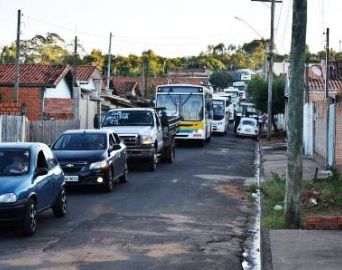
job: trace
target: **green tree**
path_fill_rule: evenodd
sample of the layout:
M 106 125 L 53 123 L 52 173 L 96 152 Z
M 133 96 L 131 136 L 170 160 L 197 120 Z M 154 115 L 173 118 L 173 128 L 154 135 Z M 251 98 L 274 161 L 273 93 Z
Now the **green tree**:
M 248 85 L 247 90 L 251 98 L 257 109 L 263 112 L 267 112 L 268 92 L 268 85 L 267 81 L 263 78 L 259 77 L 255 77 L 250 81 Z M 280 113 L 284 113 L 285 107 L 285 98 L 284 94 L 285 82 L 282 78 L 274 75 L 272 94 L 272 110 L 273 116 Z M 274 121 L 273 122 L 275 130 L 277 130 Z
M 229 73 L 225 71 L 215 71 L 217 72 L 213 72 L 210 77 L 209 81 L 214 87 L 216 89 L 214 90 L 227 88 L 232 81 L 232 79 Z

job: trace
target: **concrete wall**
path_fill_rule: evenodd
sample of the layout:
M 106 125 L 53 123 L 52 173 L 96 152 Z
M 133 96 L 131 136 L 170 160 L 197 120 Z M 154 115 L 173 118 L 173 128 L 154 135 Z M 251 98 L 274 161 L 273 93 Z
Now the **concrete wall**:
M 319 101 L 315 102 L 315 112 L 314 133 L 314 159 L 319 162 L 322 166 L 326 166 L 326 159 L 327 153 L 326 149 L 327 145 L 327 105 L 325 100 L 323 101 Z
M 314 137 L 314 107 L 313 103 L 305 103 L 304 107 L 303 128 L 303 134 L 304 154 L 307 156 L 313 157 Z
M 45 94 L 45 98 L 53 98 L 70 99 L 71 97 L 71 90 L 65 79 L 62 79 L 55 88 L 46 88 Z

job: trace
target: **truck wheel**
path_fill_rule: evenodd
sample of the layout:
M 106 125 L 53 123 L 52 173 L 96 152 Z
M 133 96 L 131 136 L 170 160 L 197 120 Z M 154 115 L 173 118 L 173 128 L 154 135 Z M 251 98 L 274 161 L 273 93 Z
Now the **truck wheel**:
M 152 171 L 156 171 L 157 167 L 158 157 L 157 158 L 157 153 L 155 152 L 152 157 L 149 161 L 149 170 Z
M 210 136 L 206 139 L 206 143 L 207 141 L 209 143 L 211 140 L 211 136 Z
M 175 147 L 176 146 L 172 145 L 171 146 L 167 148 L 166 153 L 165 152 L 166 156 L 165 161 L 168 163 L 173 163 L 173 162 L 175 158 Z

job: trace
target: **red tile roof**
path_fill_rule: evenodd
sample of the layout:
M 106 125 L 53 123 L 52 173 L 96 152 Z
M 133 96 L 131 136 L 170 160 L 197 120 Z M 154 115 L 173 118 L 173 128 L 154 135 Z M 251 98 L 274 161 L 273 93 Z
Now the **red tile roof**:
M 71 68 L 70 66 L 62 65 L 51 65 L 29 64 L 20 65 L 19 72 L 20 73 L 19 80 L 19 84 L 23 85 L 42 86 L 56 86 L 61 79 L 64 78 Z M 7 64 L 3 65 L 0 65 L 0 86 L 13 86 L 15 79 L 15 65 Z
M 92 77 L 92 75 L 97 68 L 96 66 L 90 65 L 78 65 L 77 68 L 76 73 L 77 81 L 89 81 Z M 100 77 L 99 79 L 101 79 Z
M 122 96 L 126 96 L 127 93 L 132 92 L 133 88 L 134 90 L 138 84 L 138 82 L 133 82 L 125 81 L 127 82 L 114 81 L 113 79 L 112 84 L 114 90 L 114 94 L 117 95 Z
M 319 64 L 316 65 L 313 65 L 308 68 L 307 75 L 307 86 L 309 90 L 324 90 L 325 88 L 325 71 L 323 66 Z M 342 63 L 336 62 L 332 62 L 330 66 L 330 72 L 329 89 L 332 90 L 342 90 Z

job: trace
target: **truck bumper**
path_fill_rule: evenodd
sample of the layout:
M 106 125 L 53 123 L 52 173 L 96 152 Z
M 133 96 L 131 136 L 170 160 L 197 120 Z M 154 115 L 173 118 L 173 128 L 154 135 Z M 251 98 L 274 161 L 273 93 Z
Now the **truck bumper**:
M 141 159 L 142 160 L 144 159 L 148 159 L 152 158 L 155 152 L 155 149 L 153 148 L 139 148 L 135 149 L 128 149 L 128 160 L 137 160 Z

